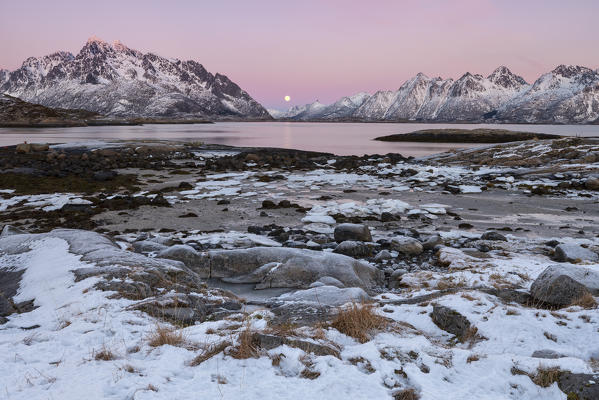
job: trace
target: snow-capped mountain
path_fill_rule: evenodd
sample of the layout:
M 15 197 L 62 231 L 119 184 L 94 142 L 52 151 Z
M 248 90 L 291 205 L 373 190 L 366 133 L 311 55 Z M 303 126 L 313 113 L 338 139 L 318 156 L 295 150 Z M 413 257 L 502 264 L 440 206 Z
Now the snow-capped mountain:
M 196 61 L 170 60 L 151 53 L 144 54 L 119 42 L 110 44 L 96 38 L 90 38 L 77 55 L 66 52 L 59 52 L 39 58 L 27 58 L 20 68 L 12 72 L 0 71 L 0 91 L 27 101 L 53 107 L 91 110 L 105 115 L 124 117 L 190 117 L 270 119 L 268 112 L 246 92 L 224 75 L 212 74 Z
M 425 121 L 448 122 L 465 121 L 474 122 L 571 123 L 587 123 L 595 121 L 599 118 L 599 73 L 588 68 L 562 65 L 551 72 L 542 76 L 532 85 L 502 65 L 486 77 L 476 74 L 467 73 L 458 79 L 430 78 L 421 73 L 406 82 L 396 91 L 379 91 L 371 96 L 363 93 L 358 94 L 361 104 L 352 103 L 358 107 L 338 107 L 350 98 L 345 97 L 329 106 L 318 103 L 294 107 L 277 117 L 296 120 L 316 120 L 347 119 L 371 121 Z

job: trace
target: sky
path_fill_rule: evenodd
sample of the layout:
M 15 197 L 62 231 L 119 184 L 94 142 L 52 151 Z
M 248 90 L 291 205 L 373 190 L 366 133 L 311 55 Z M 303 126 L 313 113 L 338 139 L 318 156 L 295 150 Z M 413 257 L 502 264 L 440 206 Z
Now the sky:
M 44 56 L 60 49 L 77 53 L 89 37 L 96 36 L 110 42 L 119 40 L 131 48 L 172 58 L 193 59 L 203 64 L 209 71 L 224 73 L 266 107 L 281 109 L 318 100 L 325 104 L 361 91 L 373 93 L 377 90 L 395 90 L 405 81 L 419 72 L 432 76 L 458 78 L 465 72 L 487 75 L 502 64 L 530 81 L 561 64 L 575 64 L 599 69 L 599 24 L 596 20 L 599 10 L 599 0 L 367 0 L 304 0 L 300 1 L 272 0 L 169 0 L 108 0 L 98 1 L 76 0 L 0 0 L 0 68 L 15 70 L 29 56 Z M 286 95 L 290 96 L 291 102 L 283 101 Z

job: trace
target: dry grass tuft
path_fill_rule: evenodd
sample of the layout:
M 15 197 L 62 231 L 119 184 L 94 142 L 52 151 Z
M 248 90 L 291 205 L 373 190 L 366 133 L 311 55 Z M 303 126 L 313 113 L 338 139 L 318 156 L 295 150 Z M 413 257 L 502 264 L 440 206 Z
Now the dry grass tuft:
M 210 345 L 205 348 L 202 353 L 197 356 L 189 362 L 189 366 L 197 366 L 225 350 L 225 349 L 231 345 L 231 343 L 227 341 L 223 341 L 218 343 Z
M 473 354 L 469 356 L 466 361 L 468 363 L 470 363 L 481 360 L 480 359 L 480 356 L 477 354 Z
M 536 385 L 543 387 L 547 387 L 551 386 L 554 382 L 558 381 L 561 371 L 558 367 L 547 367 L 539 366 L 535 375 L 531 377 L 531 378 Z
M 94 350 L 93 354 L 93 358 L 96 360 L 108 361 L 116 359 L 116 357 L 114 353 L 109 349 L 104 346 L 98 351 Z
M 231 356 L 234 358 L 241 359 L 254 358 L 258 356 L 258 347 L 254 341 L 253 332 L 250 325 L 249 320 L 246 325 L 245 329 L 240 332 L 238 338 L 238 344 L 231 352 Z
M 598 307 L 597 303 L 594 297 L 589 293 L 585 294 L 579 298 L 574 300 L 570 305 L 571 306 L 579 306 L 586 309 L 593 309 Z
M 157 324 L 154 330 L 148 336 L 148 344 L 152 347 L 159 347 L 163 345 L 168 345 L 181 347 L 187 343 L 187 339 L 183 331 L 167 326 Z
M 340 309 L 331 326 L 341 332 L 358 340 L 359 342 L 364 343 L 370 340 L 370 335 L 374 332 L 387 328 L 390 321 L 387 319 L 375 313 L 373 305 L 363 304 L 359 304 L 353 303 L 348 307 Z
M 393 399 L 396 400 L 418 400 L 420 397 L 414 389 L 410 388 L 408 389 L 404 389 L 394 393 L 393 395 Z

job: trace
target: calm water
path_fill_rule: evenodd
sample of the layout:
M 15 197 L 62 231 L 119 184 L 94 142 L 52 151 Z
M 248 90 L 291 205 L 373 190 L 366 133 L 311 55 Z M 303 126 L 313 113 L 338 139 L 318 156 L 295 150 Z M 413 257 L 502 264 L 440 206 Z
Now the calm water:
M 383 154 L 393 152 L 405 155 L 420 156 L 444 151 L 453 148 L 477 146 L 470 144 L 397 143 L 372 141 L 374 137 L 398 133 L 406 133 L 421 129 L 436 128 L 461 128 L 472 129 L 480 127 L 496 128 L 576 136 L 599 136 L 599 125 L 514 125 L 462 124 L 362 123 L 297 123 L 275 122 L 223 122 L 214 124 L 182 125 L 111 126 L 99 127 L 53 128 L 38 129 L 24 128 L 0 128 L 0 146 L 17 144 L 24 141 L 33 142 L 61 143 L 87 141 L 95 139 L 147 139 L 196 140 L 209 143 L 237 146 L 256 146 L 288 148 L 328 152 L 343 155 Z

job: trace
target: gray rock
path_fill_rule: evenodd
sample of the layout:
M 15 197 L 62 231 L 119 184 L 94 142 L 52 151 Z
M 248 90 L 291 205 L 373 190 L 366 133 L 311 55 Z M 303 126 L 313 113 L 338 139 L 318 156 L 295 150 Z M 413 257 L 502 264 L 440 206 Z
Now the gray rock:
M 385 260 L 389 260 L 393 258 L 392 257 L 391 253 L 387 250 L 381 250 L 374 258 L 375 261 L 377 262 L 381 262 Z
M 421 254 L 424 251 L 422 243 L 416 239 L 406 236 L 399 236 L 392 239 L 390 243 L 391 249 L 395 250 L 401 253 L 409 256 L 413 256 Z
M 456 336 L 460 341 L 464 338 L 471 326 L 469 320 L 458 312 L 448 307 L 438 305 L 434 305 L 431 315 L 432 320 L 439 328 L 448 332 Z
M 575 244 L 561 244 L 555 247 L 555 257 L 556 261 L 563 262 L 571 262 L 573 263 L 581 261 L 590 261 L 594 262 L 599 260 L 599 255 L 596 253 L 579 245 Z
M 283 294 L 276 298 L 276 301 L 293 302 L 310 303 L 335 307 L 343 305 L 352 302 L 361 302 L 369 300 L 370 298 L 366 292 L 360 288 L 340 288 L 333 286 L 319 286 L 321 287 L 312 288 Z
M 553 350 L 547 349 L 543 349 L 541 350 L 537 350 L 532 353 L 531 357 L 535 358 L 550 359 L 556 359 L 566 357 L 566 356 L 559 353 Z
M 326 276 L 321 278 L 316 282 L 320 283 L 325 286 L 333 286 L 341 288 L 344 287 L 343 283 L 339 281 L 339 280 L 329 276 Z
M 546 274 L 543 272 L 532 284 L 530 292 L 534 299 L 551 305 L 561 307 L 571 305 L 575 300 L 590 292 L 585 286 L 566 275 Z
M 507 238 L 503 235 L 497 232 L 493 231 L 489 231 L 484 233 L 481 235 L 481 240 L 498 241 L 507 241 Z
M 585 181 L 585 188 L 589 190 L 592 190 L 599 191 L 599 178 L 590 178 Z
M 195 265 L 201 262 L 201 255 L 193 247 L 186 245 L 174 245 L 163 250 L 158 253 L 157 258 L 165 258 L 182 262 L 186 265 Z
M 433 250 L 436 246 L 443 245 L 444 243 L 443 239 L 438 235 L 432 235 L 424 242 L 422 243 L 424 250 Z
M 374 245 L 370 243 L 366 243 L 357 241 L 352 241 L 349 240 L 341 242 L 334 250 L 333 253 L 343 254 L 351 257 L 358 258 L 363 258 L 372 256 L 374 249 Z
M 565 275 L 582 285 L 592 294 L 596 296 L 599 295 L 599 271 L 597 268 L 579 265 L 565 265 L 553 265 L 546 268 L 537 278 L 531 287 L 531 292 L 532 294 L 533 288 L 549 286 L 553 280 L 561 275 Z
M 558 382 L 558 386 L 560 390 L 568 395 L 568 399 L 585 400 L 595 400 L 599 399 L 599 374 L 592 374 L 572 373 L 568 371 L 564 371 L 559 375 Z
M 352 240 L 366 242 L 371 242 L 372 240 L 371 234 L 369 229 L 366 225 L 358 224 L 344 223 L 335 227 L 334 232 L 334 237 L 336 242 L 340 243 L 347 240 Z
M 202 277 L 220 278 L 231 283 L 256 283 L 256 289 L 276 287 L 304 288 L 323 277 L 332 277 L 343 283 L 347 287 L 359 287 L 365 289 L 371 289 L 383 283 L 383 272 L 369 264 L 344 255 L 310 250 L 278 247 L 255 247 L 257 248 L 226 250 L 213 250 L 201 253 L 201 257 L 193 264 L 187 265 Z
M 160 252 L 168 248 L 162 244 L 153 241 L 147 240 L 143 240 L 132 243 L 132 246 L 135 252 L 142 253 L 156 252 Z

